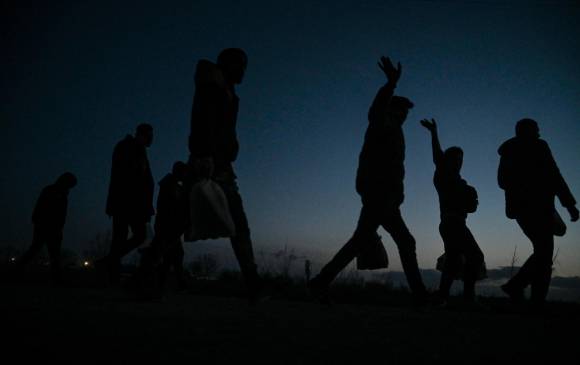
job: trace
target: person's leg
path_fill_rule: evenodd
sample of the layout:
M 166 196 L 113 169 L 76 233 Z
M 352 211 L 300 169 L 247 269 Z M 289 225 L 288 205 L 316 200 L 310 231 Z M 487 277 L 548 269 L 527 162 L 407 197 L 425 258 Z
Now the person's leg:
M 426 296 L 426 290 L 422 280 L 418 265 L 416 253 L 416 242 L 414 238 L 411 234 L 402 218 L 399 208 L 385 211 L 381 218 L 381 222 L 386 231 L 390 234 L 397 245 L 404 271 L 410 288 L 414 295 L 421 297 Z
M 439 226 L 440 234 L 444 243 L 445 257 L 445 262 L 441 276 L 439 289 L 439 293 L 442 298 L 446 299 L 449 297 L 452 284 L 457 274 L 461 268 L 461 253 L 458 248 L 458 238 L 457 233 L 452 224 L 448 222 L 442 222 Z
M 364 248 L 367 243 L 374 242 L 377 238 L 376 232 L 379 225 L 379 218 L 375 207 L 368 204 L 362 207 L 356 229 L 352 237 L 335 255 L 322 269 L 318 275 L 310 281 L 312 285 L 322 289 L 327 287 L 335 278 Z
M 468 227 L 464 223 L 460 228 L 461 238 L 461 248 L 466 260 L 464 274 L 464 298 L 468 301 L 473 301 L 475 298 L 475 284 L 482 269 L 484 259 L 484 255 Z
M 179 289 L 184 289 L 186 288 L 183 272 L 184 272 L 183 265 L 184 257 L 184 253 L 183 244 L 180 237 L 176 239 L 172 245 L 172 250 L 173 252 L 171 262 L 172 266 L 173 266 Z
M 513 297 L 523 297 L 523 290 L 530 284 L 534 284 L 532 296 L 534 300 L 543 301 L 547 294 L 551 278 L 552 258 L 554 246 L 553 235 L 551 229 L 551 218 L 527 217 L 522 218 L 518 218 L 517 221 L 525 235 L 529 238 L 533 246 L 534 252 L 526 261 L 515 276 L 504 285 L 501 288 Z
M 165 287 L 167 276 L 172 264 L 171 253 L 171 247 L 168 246 L 167 240 L 163 245 L 162 259 L 160 264 L 158 268 L 159 280 L 159 284 L 162 291 Z
M 129 225 L 127 220 L 118 216 L 113 216 L 112 229 L 112 236 L 111 247 L 109 253 L 101 262 L 105 263 L 108 271 L 108 278 L 111 283 L 117 283 L 120 279 L 120 275 L 121 257 L 120 253 L 125 245 L 127 238 L 129 229 Z
M 532 255 L 533 259 L 533 270 L 531 274 L 531 301 L 537 304 L 542 304 L 545 300 L 548 293 L 551 280 L 552 267 L 553 263 L 554 239 L 552 228 L 552 221 L 540 220 L 534 224 L 526 226 L 525 232 L 532 242 L 534 251 Z
M 47 243 L 48 253 L 50 261 L 50 265 L 51 279 L 54 284 L 60 284 L 61 280 L 61 250 L 62 236 L 62 232 L 52 232 L 47 239 Z
M 262 289 L 262 284 L 255 261 L 249 226 L 243 206 L 242 199 L 235 180 L 219 181 L 218 182 L 226 197 L 231 215 L 236 229 L 235 236 L 230 239 L 233 250 L 239 264 L 243 276 L 251 296 L 257 295 Z
M 22 270 L 26 264 L 27 265 L 38 253 L 41 250 L 45 240 L 45 235 L 42 229 L 35 226 L 33 230 L 33 235 L 32 242 L 30 246 L 27 250 L 17 261 L 17 267 Z
M 147 222 L 143 220 L 132 220 L 129 224 L 132 234 L 131 238 L 125 241 L 125 245 L 121 249 L 119 253 L 121 259 L 135 249 L 142 245 L 145 241 L 147 233 Z
M 152 270 L 152 268 L 160 262 L 163 256 L 163 241 L 161 234 L 156 233 L 148 246 L 141 249 L 139 251 L 141 254 L 140 266 L 145 270 Z

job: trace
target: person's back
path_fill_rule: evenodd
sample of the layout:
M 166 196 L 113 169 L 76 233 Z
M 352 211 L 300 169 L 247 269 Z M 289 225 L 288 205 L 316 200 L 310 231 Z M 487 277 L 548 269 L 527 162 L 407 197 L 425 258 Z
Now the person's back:
M 138 143 L 136 139 L 132 135 L 128 135 L 115 146 L 112 159 L 111 177 L 110 182 L 106 213 L 110 216 L 118 215 L 129 218 L 140 216 L 147 218 L 153 215 L 152 199 L 153 197 L 154 183 L 147 156 L 146 147 Z
M 359 158 L 356 181 L 357 190 L 360 194 L 373 193 L 379 191 L 392 190 L 402 194 L 404 174 L 405 142 L 401 123 L 393 115 L 394 111 L 407 110 L 414 106 L 406 97 L 393 96 L 394 88 L 388 84 L 382 87 L 370 108 L 368 116 L 369 124 L 366 131 L 364 142 Z
M 236 132 L 236 124 L 239 105 L 239 99 L 235 92 L 234 88 L 227 86 L 223 73 L 217 65 L 207 60 L 200 60 L 197 66 L 195 78 L 195 92 L 192 106 L 191 121 L 191 132 L 189 140 L 189 148 L 193 158 L 212 157 L 216 166 L 228 164 L 236 160 L 239 148 Z
M 544 140 L 537 138 L 514 137 L 502 144 L 498 151 L 501 157 L 498 173 L 498 180 L 500 187 L 506 191 L 506 209 L 512 218 L 522 213 L 526 213 L 542 211 L 550 213 L 554 210 L 554 197 L 558 194 L 563 206 L 573 205 L 573 198 L 559 171 L 548 145 Z
M 434 185 L 439 196 L 440 214 L 443 219 L 449 217 L 461 219 L 467 219 L 467 213 L 473 212 L 477 205 L 477 195 L 474 189 L 470 187 L 467 183 L 461 176 L 459 172 L 452 168 L 445 161 L 441 161 L 436 167 L 433 179 Z
M 35 226 L 56 231 L 62 231 L 65 223 L 68 203 L 68 191 L 61 190 L 56 184 L 52 184 L 45 187 L 42 191 L 35 206 L 32 216 L 32 221 Z

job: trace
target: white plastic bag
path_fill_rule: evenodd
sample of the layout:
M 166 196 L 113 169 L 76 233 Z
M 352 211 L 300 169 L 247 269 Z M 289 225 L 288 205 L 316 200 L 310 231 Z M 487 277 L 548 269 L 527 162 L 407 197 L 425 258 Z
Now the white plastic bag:
M 198 182 L 193 185 L 189 193 L 189 201 L 190 217 L 184 237 L 185 241 L 193 241 L 226 237 L 231 237 L 235 235 L 235 226 L 229 208 L 226 196 L 220 186 L 214 181 L 210 179 L 206 179 Z

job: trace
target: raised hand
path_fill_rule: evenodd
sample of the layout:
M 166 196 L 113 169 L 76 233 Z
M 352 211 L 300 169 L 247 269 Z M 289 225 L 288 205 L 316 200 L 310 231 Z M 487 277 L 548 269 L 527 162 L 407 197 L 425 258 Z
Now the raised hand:
M 427 129 L 431 132 L 433 132 L 437 130 L 437 125 L 435 119 L 432 118 L 430 122 L 428 119 L 424 119 L 420 121 L 420 123 L 423 127 Z
M 572 222 L 574 222 L 578 221 L 580 214 L 579 210 L 574 206 L 570 207 L 568 207 L 568 209 L 571 219 Z
M 402 71 L 402 67 L 399 61 L 397 64 L 397 68 L 394 67 L 390 59 L 390 58 L 382 56 L 378 64 L 379 68 L 384 72 L 389 82 L 395 84 L 397 83 L 401 75 Z

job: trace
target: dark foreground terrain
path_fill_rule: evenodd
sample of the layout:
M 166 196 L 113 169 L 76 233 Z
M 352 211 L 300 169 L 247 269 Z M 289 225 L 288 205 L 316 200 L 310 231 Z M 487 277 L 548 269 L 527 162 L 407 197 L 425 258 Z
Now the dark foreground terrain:
M 0 286 L 2 293 L 0 303 L 2 356 L 11 363 L 24 363 L 29 360 L 46 363 L 133 363 L 150 362 L 205 364 L 219 363 L 234 364 L 300 364 L 305 363 L 406 364 L 461 363 L 467 364 L 578 363 L 580 354 L 578 335 L 580 320 L 579 304 L 550 303 L 542 313 L 525 308 L 514 307 L 502 299 L 481 299 L 491 310 L 482 312 L 460 309 L 451 310 L 432 307 L 414 307 L 395 302 L 391 303 L 344 301 L 329 308 L 310 302 L 293 298 L 277 298 L 252 306 L 238 296 L 218 296 L 208 291 L 168 292 L 162 300 L 141 300 L 132 291 L 125 288 L 104 288 L 93 285 L 73 285 L 55 288 L 41 282 L 14 282 L 2 279 Z

